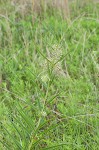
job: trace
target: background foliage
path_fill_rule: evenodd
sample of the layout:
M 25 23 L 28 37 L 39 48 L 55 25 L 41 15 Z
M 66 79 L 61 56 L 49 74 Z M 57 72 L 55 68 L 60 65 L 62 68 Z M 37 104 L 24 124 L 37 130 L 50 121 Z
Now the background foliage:
M 19 11 L 17 5 L 11 5 L 10 1 L 0 1 L 0 101 L 0 120 L 1 124 L 0 149 L 7 150 L 45 150 L 49 149 L 54 150 L 73 150 L 71 149 L 80 150 L 98 150 L 99 140 L 99 98 L 98 94 L 99 82 L 99 49 L 99 3 L 78 3 L 76 2 L 70 3 L 70 17 L 65 21 L 58 11 L 48 9 L 46 13 L 41 12 L 41 15 L 33 14 L 31 9 L 23 13 L 24 12 Z

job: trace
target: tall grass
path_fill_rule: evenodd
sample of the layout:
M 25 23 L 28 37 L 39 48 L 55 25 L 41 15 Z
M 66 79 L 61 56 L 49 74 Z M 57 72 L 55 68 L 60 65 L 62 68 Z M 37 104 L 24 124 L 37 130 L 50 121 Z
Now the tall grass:
M 99 46 L 99 13 L 98 4 L 90 3 L 79 4 L 79 8 L 75 3 L 70 4 L 71 14 L 69 22 L 63 19 L 63 17 L 55 10 L 48 10 L 40 15 L 33 14 L 31 9 L 26 13 L 17 10 L 18 6 L 16 5 L 11 5 L 10 1 L 2 1 L 0 8 L 0 101 L 0 120 L 1 124 L 0 149 L 5 150 L 45 150 L 49 149 L 54 150 L 70 150 L 74 149 L 81 150 L 98 150 L 99 140 L 99 130 L 98 126 L 99 122 L 99 97 L 98 95 L 99 81 L 98 77 L 99 73 L 99 64 L 98 60 L 99 52 L 98 48 Z

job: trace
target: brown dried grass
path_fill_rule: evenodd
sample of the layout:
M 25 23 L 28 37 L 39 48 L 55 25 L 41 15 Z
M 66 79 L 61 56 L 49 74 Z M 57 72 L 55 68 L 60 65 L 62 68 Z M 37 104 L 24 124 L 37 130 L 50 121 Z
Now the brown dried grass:
M 12 0 L 12 3 L 20 7 L 20 10 L 24 13 L 25 13 L 29 10 L 27 9 L 31 9 L 33 12 L 34 14 L 34 12 L 37 13 L 41 13 L 42 11 L 42 9 L 45 13 L 47 9 L 50 5 L 50 9 L 52 7 L 59 10 L 60 14 L 61 12 L 66 19 L 69 15 L 69 7 L 68 0 Z

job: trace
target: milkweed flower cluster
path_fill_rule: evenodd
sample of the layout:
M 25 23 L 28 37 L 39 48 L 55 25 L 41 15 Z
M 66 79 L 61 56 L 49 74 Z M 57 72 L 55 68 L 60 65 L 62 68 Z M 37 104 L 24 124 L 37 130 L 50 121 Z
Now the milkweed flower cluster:
M 54 43 L 51 48 L 47 48 L 46 51 L 47 51 L 47 55 L 46 59 L 43 63 L 42 65 L 44 72 L 45 73 L 41 76 L 41 80 L 46 83 L 51 80 L 50 79 L 48 72 L 48 69 L 53 71 L 50 71 L 56 76 L 61 77 L 59 76 L 66 77 L 66 75 L 62 67 L 61 56 L 62 58 L 62 47 L 61 49 L 60 45 L 55 45 Z
M 52 50 L 47 49 L 47 53 L 48 57 L 47 57 L 50 62 L 51 62 L 50 66 L 53 65 L 53 73 L 58 76 L 66 76 L 62 67 L 61 59 L 62 55 L 62 47 L 61 49 L 60 45 L 56 45 L 54 44 L 51 49 Z
M 50 79 L 48 75 L 49 74 L 44 74 L 46 75 L 42 75 L 41 78 L 42 82 L 47 83 Z

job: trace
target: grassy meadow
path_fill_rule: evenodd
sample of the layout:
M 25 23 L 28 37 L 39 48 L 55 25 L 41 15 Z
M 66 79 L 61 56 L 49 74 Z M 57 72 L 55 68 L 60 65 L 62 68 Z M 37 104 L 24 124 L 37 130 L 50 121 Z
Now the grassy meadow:
M 39 14 L 34 14 L 32 9 L 28 6 L 27 10 L 18 6 L 18 4 L 10 3 L 12 1 L 0 0 L 0 150 L 99 150 L 99 3 L 87 2 L 80 3 L 77 1 L 70 3 L 70 16 L 67 20 L 63 18 L 57 10 L 48 8 L 47 11 Z

